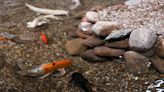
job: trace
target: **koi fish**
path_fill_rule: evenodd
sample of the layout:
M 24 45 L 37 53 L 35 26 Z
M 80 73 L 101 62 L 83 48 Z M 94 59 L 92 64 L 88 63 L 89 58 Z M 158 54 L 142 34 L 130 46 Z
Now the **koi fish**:
M 29 69 L 26 71 L 17 71 L 17 75 L 18 74 L 25 76 L 37 76 L 38 77 L 39 75 L 39 79 L 42 79 L 46 77 L 55 71 L 59 71 L 59 74 L 54 76 L 60 76 L 66 74 L 66 72 L 64 68 L 65 68 L 71 65 L 72 63 L 73 62 L 69 59 L 62 59 L 64 60 L 57 61 L 52 63 L 44 64 L 37 66 L 33 66 Z
M 41 38 L 44 43 L 47 44 L 48 42 L 46 35 L 42 32 L 41 33 Z
M 83 89 L 81 90 L 83 92 L 84 91 L 84 92 L 92 92 L 91 84 L 89 82 L 81 73 L 75 72 L 72 74 L 72 78 L 70 82 L 72 82 L 76 86 L 80 87 L 81 89 Z M 82 90 L 83 90 L 83 91 Z

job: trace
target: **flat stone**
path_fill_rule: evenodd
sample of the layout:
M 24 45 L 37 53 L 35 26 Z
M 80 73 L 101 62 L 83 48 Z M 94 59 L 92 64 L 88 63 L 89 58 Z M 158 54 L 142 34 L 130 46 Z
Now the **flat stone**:
M 105 46 L 101 46 L 99 47 L 95 47 L 94 50 L 95 55 L 105 57 L 118 57 L 123 55 L 125 51 L 121 49 L 117 49 L 109 48 Z
M 156 40 L 156 32 L 150 29 L 146 28 L 139 28 L 139 29 L 132 31 L 132 32 L 129 39 L 129 44 L 132 49 L 140 51 L 146 51 L 153 47 Z
M 65 47 L 65 48 L 70 55 L 81 55 L 79 54 L 83 52 L 88 48 L 82 44 L 83 39 L 79 38 L 77 38 L 66 42 Z
M 125 52 L 123 56 L 125 60 L 125 70 L 128 72 L 136 74 L 142 74 L 147 73 L 149 68 L 151 64 L 151 62 L 149 62 L 149 59 L 142 55 L 133 51 L 129 51 Z
M 82 52 L 80 56 L 84 59 L 91 62 L 100 62 L 107 61 L 107 59 L 102 57 L 96 56 L 93 51 L 93 49 L 89 49 L 91 50 L 88 50 L 84 52 Z
M 94 23 L 98 21 L 99 21 L 99 16 L 98 16 L 97 12 L 92 11 L 88 11 L 87 13 L 86 11 L 86 17 L 88 21 Z
M 164 40 L 161 36 L 157 41 L 157 43 L 155 47 L 155 49 L 156 51 L 155 50 L 156 55 L 157 55 L 162 58 L 164 58 Z
M 125 40 L 116 41 L 112 42 L 108 42 L 104 45 L 110 47 L 111 48 L 115 48 L 128 49 L 129 47 L 129 39 L 125 39 Z
M 92 36 L 90 37 L 89 37 L 82 42 L 84 45 L 90 47 L 94 47 L 102 45 L 105 43 L 104 41 L 97 37 Z
M 156 56 L 157 57 L 155 57 L 151 59 L 153 67 L 158 71 L 161 73 L 164 73 L 164 59 L 161 58 Z
M 106 36 L 110 34 L 114 29 L 119 29 L 120 28 L 120 24 L 116 23 L 118 22 L 104 21 L 99 21 L 95 23 L 92 27 L 93 32 L 97 35 L 100 36 Z
M 83 39 L 90 37 L 92 35 L 89 35 L 85 33 L 84 33 L 80 30 L 79 29 L 75 31 L 76 35 L 81 38 L 85 38 Z

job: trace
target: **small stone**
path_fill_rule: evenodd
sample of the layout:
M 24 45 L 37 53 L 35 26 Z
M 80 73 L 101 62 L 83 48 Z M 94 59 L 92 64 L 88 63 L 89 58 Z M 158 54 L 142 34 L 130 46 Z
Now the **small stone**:
M 86 17 L 88 21 L 94 23 L 98 21 L 99 21 L 99 17 L 97 13 L 93 11 L 90 11 L 86 12 Z
M 82 52 L 83 52 L 88 48 L 82 44 L 83 40 L 84 39 L 78 38 L 77 38 L 69 41 L 67 41 L 67 43 L 65 45 L 65 49 L 67 50 L 70 55 L 78 55 Z
M 132 31 L 132 32 L 129 39 L 129 44 L 132 49 L 140 51 L 146 51 L 153 47 L 154 44 L 156 40 L 156 32 L 152 30 L 145 28 L 139 28 L 139 29 Z
M 155 46 L 156 52 L 155 50 L 156 55 L 157 55 L 162 58 L 164 58 L 164 40 L 161 36 L 157 41 L 156 48 Z
M 82 32 L 82 31 L 78 29 L 79 30 L 75 30 L 77 31 L 75 32 L 78 37 L 86 39 L 87 38 L 91 36 L 91 35 L 86 34 Z
M 104 41 L 97 37 L 92 36 L 90 37 L 89 37 L 82 42 L 84 45 L 90 47 L 94 47 L 102 45 L 105 43 Z
M 142 74 L 147 73 L 150 66 L 151 62 L 149 62 L 149 59 L 142 55 L 133 51 L 128 51 L 126 52 L 125 52 L 123 56 L 125 60 L 125 70 L 128 72 L 136 74 Z
M 156 56 L 157 57 L 155 57 L 151 59 L 153 67 L 158 71 L 161 73 L 164 73 L 164 59 L 160 58 Z
M 129 48 L 129 40 L 127 39 L 123 40 L 117 41 L 107 43 L 104 45 L 112 48 L 116 48 L 127 49 Z
M 84 21 L 86 22 L 81 22 L 78 27 L 79 27 L 80 30 L 84 32 L 83 33 L 89 34 L 93 34 L 93 31 L 91 29 L 92 25 L 93 24 L 88 22 Z
M 114 29 L 119 29 L 120 27 L 120 26 L 117 22 L 105 21 L 99 21 L 95 23 L 92 27 L 93 32 L 97 35 L 100 36 L 106 36 L 110 34 Z
M 95 47 L 94 50 L 95 55 L 105 57 L 118 57 L 123 55 L 125 51 L 121 49 L 117 49 L 109 48 L 105 46 L 100 46 L 102 47 Z
M 93 51 L 93 49 L 89 50 L 88 50 L 84 52 L 82 52 L 80 56 L 84 59 L 91 62 L 98 62 L 107 61 L 107 59 L 102 57 L 96 56 Z

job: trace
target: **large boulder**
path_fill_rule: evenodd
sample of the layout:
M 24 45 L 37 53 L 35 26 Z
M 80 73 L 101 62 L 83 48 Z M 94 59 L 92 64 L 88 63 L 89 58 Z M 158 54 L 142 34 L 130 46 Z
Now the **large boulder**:
M 94 50 L 95 55 L 105 57 L 118 57 L 123 55 L 125 51 L 121 49 L 117 49 L 109 48 L 105 46 L 101 46 L 99 47 L 95 47 Z
M 154 44 L 156 40 L 156 32 L 147 28 L 139 28 L 139 29 L 132 31 L 132 32 L 129 39 L 129 44 L 132 49 L 140 51 L 146 51 L 153 47 Z
M 164 59 L 160 58 L 156 56 L 157 57 L 155 57 L 151 59 L 153 67 L 158 71 L 161 73 L 164 73 Z
M 66 42 L 65 47 L 65 48 L 70 55 L 81 55 L 79 54 L 83 52 L 88 48 L 82 44 L 83 40 L 84 39 L 78 38 L 71 40 Z
M 142 55 L 133 51 L 129 51 L 125 52 L 123 56 L 125 60 L 125 70 L 128 72 L 136 74 L 142 74 L 147 73 L 149 68 L 151 64 L 151 62 L 149 62 L 149 59 Z
M 100 36 L 106 36 L 110 34 L 114 29 L 119 29 L 121 27 L 119 23 L 115 22 L 107 21 L 99 21 L 95 23 L 92 27 L 93 32 L 97 35 Z

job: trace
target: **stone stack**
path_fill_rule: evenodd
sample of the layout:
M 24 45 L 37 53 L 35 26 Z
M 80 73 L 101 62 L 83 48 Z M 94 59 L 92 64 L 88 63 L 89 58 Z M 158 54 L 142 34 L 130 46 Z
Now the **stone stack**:
M 76 31 L 71 31 L 69 35 L 69 37 L 73 38 L 73 39 L 67 42 L 65 46 L 66 49 L 70 55 L 78 55 L 82 57 L 84 59 L 91 62 L 97 62 L 108 61 L 112 59 L 121 59 L 125 61 L 125 70 L 132 73 L 137 74 L 143 74 L 148 72 L 150 66 L 152 65 L 155 69 L 161 73 L 164 73 L 164 38 L 159 36 L 156 30 L 154 30 L 146 26 L 139 26 L 138 28 L 134 27 L 133 29 L 122 24 L 122 22 L 117 21 L 101 20 L 101 19 L 97 11 L 93 10 L 91 10 L 87 12 L 86 13 L 82 19 Z

